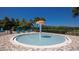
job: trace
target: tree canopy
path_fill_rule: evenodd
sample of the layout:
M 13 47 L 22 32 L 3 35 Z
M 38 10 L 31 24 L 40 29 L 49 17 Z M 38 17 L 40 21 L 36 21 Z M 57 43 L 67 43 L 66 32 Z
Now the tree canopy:
M 72 11 L 74 17 L 79 16 L 79 7 L 74 7 L 73 6 Z

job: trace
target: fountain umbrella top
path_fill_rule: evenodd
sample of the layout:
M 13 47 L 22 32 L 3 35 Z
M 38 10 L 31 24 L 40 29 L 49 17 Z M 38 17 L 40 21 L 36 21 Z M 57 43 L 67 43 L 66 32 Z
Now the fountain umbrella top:
M 45 23 L 45 21 L 41 20 L 40 20 L 35 23 L 37 24 L 44 25 Z

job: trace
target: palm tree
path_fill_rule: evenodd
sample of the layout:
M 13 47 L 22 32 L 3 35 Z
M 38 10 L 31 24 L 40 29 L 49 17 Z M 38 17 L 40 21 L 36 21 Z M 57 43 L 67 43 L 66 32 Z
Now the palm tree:
M 79 15 L 79 7 L 73 7 L 72 10 L 73 16 L 75 17 Z
M 28 26 L 28 21 L 27 23 L 26 19 L 23 18 L 21 22 L 22 22 L 22 25 L 21 25 L 24 30 L 26 30 L 26 29 Z
M 4 21 L 0 20 L 0 28 L 4 27 L 3 26 L 3 22 Z
M 15 22 L 16 26 L 19 26 L 19 21 L 20 23 L 19 19 L 16 19 Z
M 44 25 L 45 20 L 46 22 L 45 18 L 36 17 L 35 19 L 34 17 L 34 23 L 38 23 L 36 22 L 40 23 L 43 23 Z
M 11 30 L 13 26 L 11 19 L 9 17 L 5 17 L 4 20 L 5 28 L 7 31 L 8 34 L 8 29 L 10 33 L 12 33 Z
M 35 24 L 34 20 L 30 19 L 29 21 L 30 23 L 30 27 L 33 31 L 34 29 L 34 22 Z
M 39 20 L 46 21 L 45 18 L 36 17 L 35 19 L 34 17 L 34 22 L 41 21 Z

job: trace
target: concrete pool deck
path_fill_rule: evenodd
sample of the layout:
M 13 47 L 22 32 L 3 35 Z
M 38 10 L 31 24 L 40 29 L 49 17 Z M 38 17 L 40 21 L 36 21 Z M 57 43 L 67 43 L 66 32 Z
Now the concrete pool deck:
M 6 35 L 0 36 L 0 51 L 78 51 L 79 49 L 79 36 L 66 35 L 64 35 L 68 37 L 73 41 L 69 44 L 64 46 L 58 47 L 44 48 L 38 49 L 40 48 L 27 47 L 25 47 L 21 45 L 12 44 L 12 42 L 10 42 L 10 39 L 17 34 L 8 34 L 10 35 Z M 62 34 L 57 34 L 60 35 Z

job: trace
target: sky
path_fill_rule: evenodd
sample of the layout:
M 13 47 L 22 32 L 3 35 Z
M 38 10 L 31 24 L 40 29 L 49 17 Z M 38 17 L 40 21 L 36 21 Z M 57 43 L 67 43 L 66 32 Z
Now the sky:
M 25 18 L 27 20 L 34 19 L 36 17 L 44 17 L 46 20 L 45 24 L 47 25 L 54 26 L 74 26 L 72 27 L 76 26 L 74 27 L 79 27 L 79 16 L 77 17 L 73 17 L 72 12 L 72 8 L 68 7 L 15 7 L 17 8 L 13 7 L 2 7 L 4 8 L 0 7 L 0 19 L 4 18 L 6 16 L 11 17 L 16 19 L 17 18 L 21 20 L 23 18 Z

